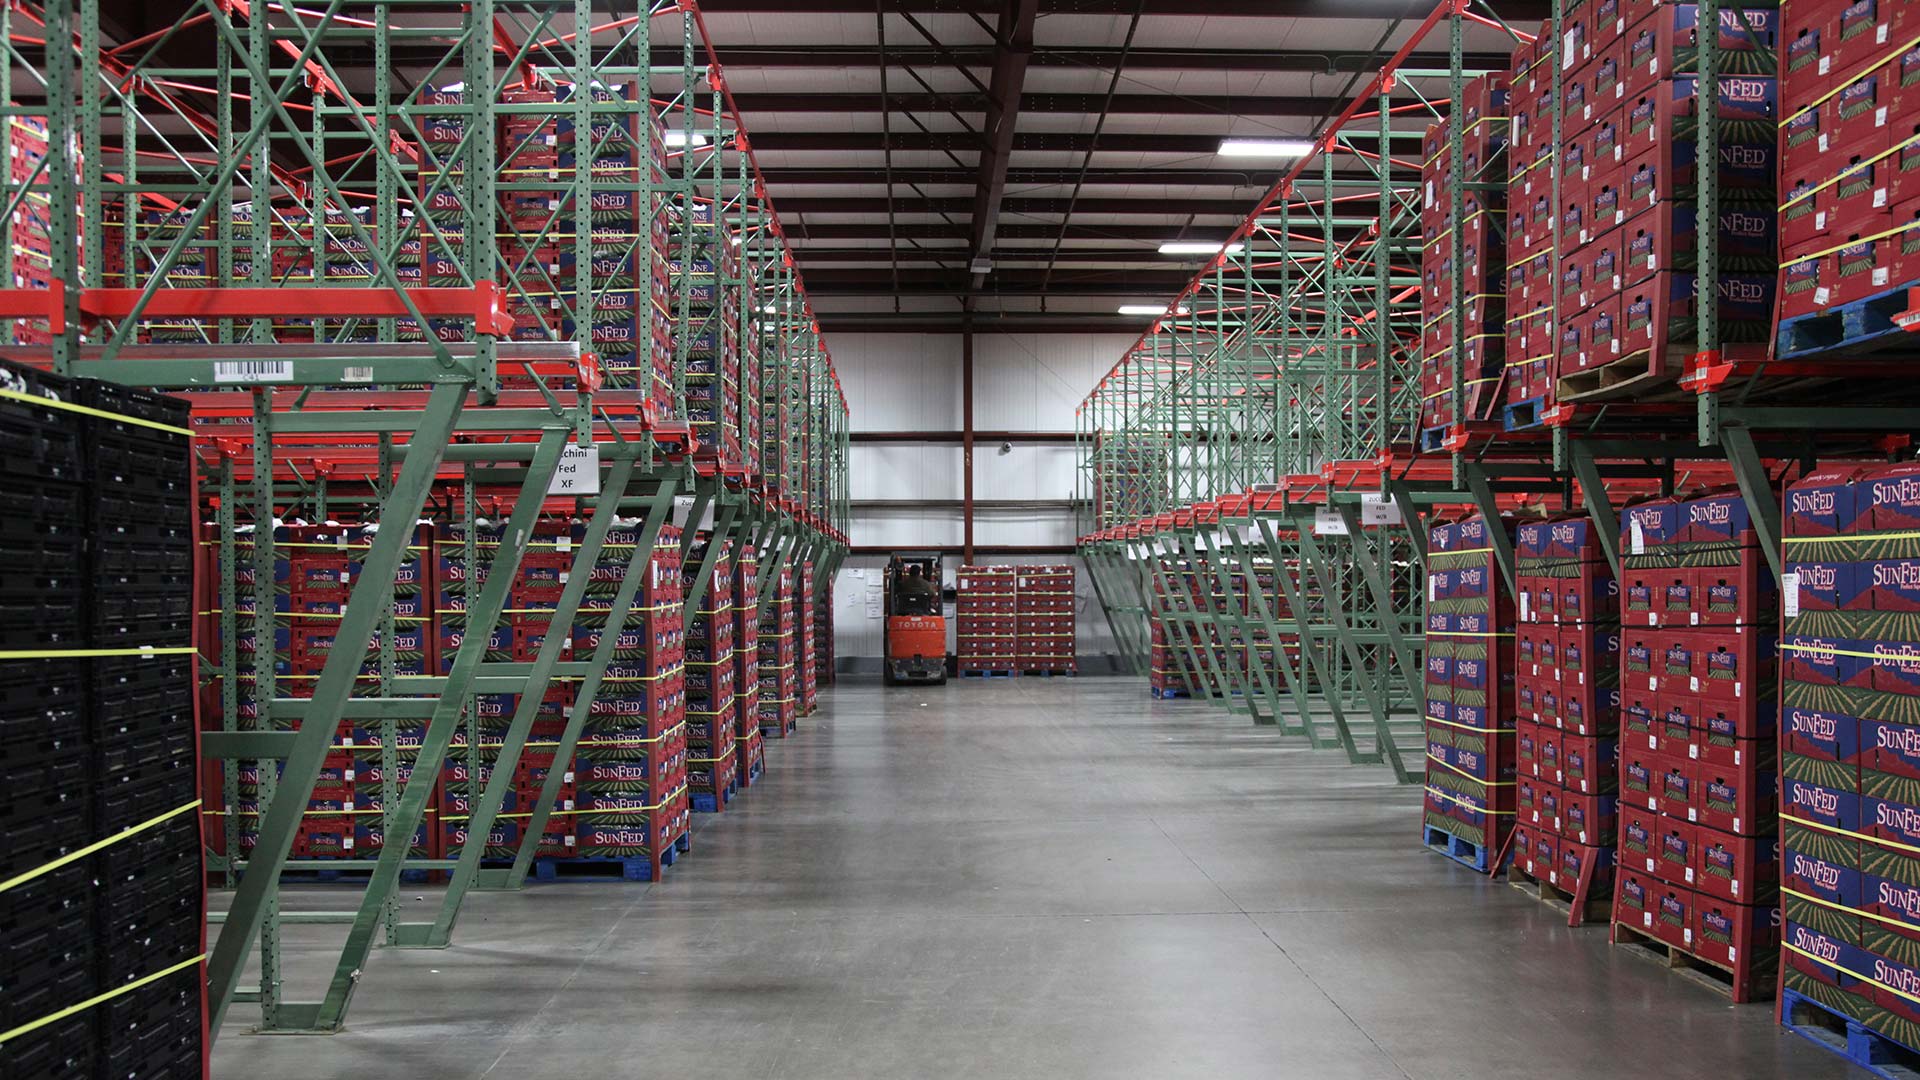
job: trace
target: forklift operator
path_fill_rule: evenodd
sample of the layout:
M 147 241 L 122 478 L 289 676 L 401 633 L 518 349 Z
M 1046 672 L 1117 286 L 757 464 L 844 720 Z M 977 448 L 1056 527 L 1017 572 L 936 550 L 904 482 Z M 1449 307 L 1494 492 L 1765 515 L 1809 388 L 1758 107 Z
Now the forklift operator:
M 920 565 L 909 566 L 907 573 L 900 581 L 899 592 L 901 607 L 899 614 L 908 615 L 937 614 L 940 601 L 940 590 L 924 576 Z

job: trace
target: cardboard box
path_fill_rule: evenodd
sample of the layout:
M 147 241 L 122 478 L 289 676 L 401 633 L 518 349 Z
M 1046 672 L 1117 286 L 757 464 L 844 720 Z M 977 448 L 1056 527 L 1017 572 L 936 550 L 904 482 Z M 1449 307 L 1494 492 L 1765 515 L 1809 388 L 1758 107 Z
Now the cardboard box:
M 1701 826 L 1696 829 L 1695 838 L 1698 848 L 1697 869 L 1694 884 L 1703 897 L 1710 896 L 1740 904 L 1771 903 L 1776 899 L 1779 880 L 1779 864 L 1776 859 L 1776 838 L 1772 836 L 1740 836 Z

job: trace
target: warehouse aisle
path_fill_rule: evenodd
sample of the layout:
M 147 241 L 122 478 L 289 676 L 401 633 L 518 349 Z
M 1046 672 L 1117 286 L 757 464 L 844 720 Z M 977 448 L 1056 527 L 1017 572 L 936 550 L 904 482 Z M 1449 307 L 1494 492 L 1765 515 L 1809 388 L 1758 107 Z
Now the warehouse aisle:
M 720 819 L 698 821 L 694 854 L 659 885 L 566 884 L 470 898 L 451 951 L 374 954 L 347 1033 L 329 1038 L 246 1036 L 244 1004 L 215 1051 L 214 1076 L 324 1080 L 597 1077 L 814 1078 L 1471 1078 L 1701 1076 L 1811 1080 L 1849 1075 L 1840 1061 L 1776 1030 L 1766 1006 L 1739 1007 L 1608 947 L 1601 929 L 1568 931 L 1549 910 L 1419 849 L 1415 792 L 1189 702 L 1151 703 L 1136 679 L 1028 679 L 892 690 L 858 682 L 822 691 L 822 710 L 793 741 L 769 746 L 770 776 Z M 289 894 L 291 906 L 339 907 L 338 892 L 310 888 Z M 326 974 L 296 946 L 294 990 Z M 414 888 L 403 899 L 418 908 L 435 897 Z

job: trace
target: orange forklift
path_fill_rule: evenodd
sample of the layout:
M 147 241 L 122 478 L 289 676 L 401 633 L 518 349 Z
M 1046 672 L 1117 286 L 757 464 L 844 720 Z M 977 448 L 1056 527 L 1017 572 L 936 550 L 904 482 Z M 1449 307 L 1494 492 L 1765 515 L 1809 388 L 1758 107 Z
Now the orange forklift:
M 889 558 L 883 583 L 885 663 L 884 680 L 887 685 L 910 684 L 943 684 L 947 681 L 946 656 L 946 623 L 942 612 L 941 555 L 931 552 L 897 552 Z

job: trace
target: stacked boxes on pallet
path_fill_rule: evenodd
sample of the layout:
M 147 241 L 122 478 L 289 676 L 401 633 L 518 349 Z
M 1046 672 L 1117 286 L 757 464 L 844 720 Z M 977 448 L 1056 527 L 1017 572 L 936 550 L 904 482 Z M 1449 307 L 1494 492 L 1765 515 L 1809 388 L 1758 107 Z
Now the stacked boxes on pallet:
M 1190 607 L 1212 609 L 1211 590 L 1204 588 L 1187 560 L 1160 559 L 1161 572 L 1153 577 L 1154 604 L 1150 616 L 1151 638 L 1149 691 L 1156 697 L 1192 696 L 1204 688 L 1212 693 L 1225 693 L 1227 688 L 1219 686 L 1217 678 L 1203 660 L 1199 670 L 1195 670 L 1196 656 L 1210 653 L 1212 661 L 1224 664 L 1225 652 L 1211 626 L 1208 641 L 1194 640 L 1191 628 L 1169 624 L 1182 622 L 1182 611 Z M 1185 593 L 1177 602 L 1169 592 Z
M 1495 561 L 1489 528 L 1512 529 L 1511 522 L 1476 516 L 1431 527 L 1427 557 L 1426 778 L 1423 840 L 1483 873 L 1491 873 L 1514 824 L 1516 788 L 1515 675 L 1515 606 Z
M 192 473 L 185 408 L 164 397 L 3 366 L 0 388 L 23 397 L 0 400 L 0 481 L 9 512 L 0 516 L 0 543 L 9 571 L 0 604 L 0 648 L 19 655 L 0 664 L 0 727 L 7 745 L 0 778 L 0 923 L 8 933 L 0 1027 L 9 1031 L 52 1018 L 0 1046 L 0 1073 L 10 1077 L 202 1077 L 204 903 L 200 821 L 195 806 L 196 746 L 192 649 Z M 105 650 L 91 659 L 34 653 Z M 123 993 L 89 1008 L 74 1009 L 116 990 Z M 73 854 L 104 840 L 106 846 L 78 859 Z
M 1508 80 L 1505 73 L 1494 73 L 1467 82 L 1458 116 L 1428 128 L 1423 142 L 1422 191 L 1422 243 L 1421 428 L 1423 445 L 1438 446 L 1437 435 L 1457 424 L 1494 419 L 1502 402 L 1499 392 L 1505 366 L 1505 189 L 1464 187 L 1461 235 L 1455 237 L 1450 226 L 1451 193 L 1456 185 L 1505 184 L 1507 178 Z M 1465 321 L 1462 350 L 1464 403 L 1453 400 L 1454 315 L 1454 258 L 1460 260 L 1465 292 L 1459 303 Z M 1464 163 L 1458 167 L 1451 159 L 1450 132 L 1454 122 L 1462 125 Z
M 1569 517 L 1523 524 L 1515 531 L 1517 606 L 1515 699 L 1516 809 L 1514 863 L 1527 874 L 1585 902 L 1588 897 L 1611 898 L 1618 832 L 1619 672 L 1620 636 L 1618 586 L 1588 517 Z
M 1920 463 L 1893 466 L 1829 467 L 1806 477 L 1786 492 L 1781 700 L 1783 905 L 1784 1015 L 1802 998 L 1915 1050 L 1920 1050 L 1920 1007 L 1913 998 L 1920 936 L 1920 703 L 1920 504 Z
M 684 276 L 690 315 L 680 332 L 686 335 L 686 404 L 688 419 L 697 443 L 696 461 L 710 462 L 724 471 L 737 472 L 743 464 L 739 330 L 739 290 L 723 284 L 740 278 L 739 257 L 735 246 L 720 241 L 724 231 L 715 227 L 713 201 L 702 199 L 691 203 L 691 249 L 671 264 L 675 278 Z
M 25 197 L 12 209 L 8 223 L 12 235 L 11 278 L 13 288 L 46 289 L 52 286 L 51 202 Z M 27 116 L 9 117 L 7 134 L 8 164 L 13 185 L 24 185 L 39 172 L 42 183 L 48 182 L 52 174 L 41 171 L 49 153 L 45 120 Z M 51 345 L 52 337 L 46 318 L 23 318 L 11 321 L 10 343 L 25 345 Z M 114 258 L 120 254 L 108 246 Z
M 957 669 L 963 675 L 970 673 L 1012 674 L 1018 665 L 1017 634 L 1016 567 L 962 565 L 956 570 L 956 637 Z
M 1781 75 L 1780 174 L 1780 356 L 1786 357 L 1846 344 L 1870 333 L 1904 340 L 1890 318 L 1908 309 L 1907 289 L 1920 281 L 1920 13 L 1910 4 L 1870 0 L 1798 0 L 1782 9 L 1784 56 Z
M 818 667 L 816 633 L 816 601 L 814 589 L 814 564 L 810 561 L 802 564 L 797 583 L 797 626 L 799 634 L 799 661 L 800 667 L 798 716 L 811 716 L 817 707 Z
M 1071 564 L 1023 566 L 1018 568 L 1016 589 L 1017 625 L 1016 665 L 1020 671 L 1053 674 L 1072 674 L 1078 669 L 1075 633 L 1075 570 Z
M 824 602 L 815 603 L 814 630 L 815 646 L 813 651 L 816 665 L 816 686 L 826 686 L 834 684 L 836 659 L 835 654 L 832 583 L 828 582 Z
M 736 594 L 734 609 L 736 672 L 734 706 L 736 774 L 742 787 L 748 786 L 764 772 L 764 739 L 760 726 L 760 617 L 756 578 L 758 566 L 757 557 L 750 546 L 741 550 L 733 565 Z
M 738 672 L 734 594 L 735 577 L 729 552 L 723 551 L 715 558 L 705 596 L 690 622 L 685 644 L 688 782 L 693 810 L 704 812 L 724 810 L 738 782 L 736 695 Z M 683 566 L 683 585 L 690 589 L 713 541 L 709 536 L 697 538 Z
M 1694 272 L 1697 230 L 1695 138 L 1698 127 L 1698 7 L 1688 4 L 1622 0 L 1617 6 L 1589 1 L 1567 10 L 1563 34 L 1545 36 L 1515 57 L 1511 255 L 1509 303 L 1523 318 L 1510 328 L 1509 346 L 1519 356 L 1553 355 L 1555 400 L 1625 396 L 1678 378 L 1696 339 Z M 1775 286 L 1775 124 L 1781 113 L 1773 67 L 1779 21 L 1772 9 L 1721 10 L 1719 27 L 1718 159 L 1720 278 L 1716 285 L 1723 360 L 1760 360 L 1767 351 Z M 1562 81 L 1561 138 L 1552 137 L 1553 83 L 1557 63 Z M 1557 207 L 1550 170 L 1560 169 Z
M 632 613 L 590 712 L 574 770 L 577 795 L 576 856 L 625 862 L 655 880 L 685 842 L 689 825 L 684 618 L 679 530 L 663 526 L 645 568 Z M 639 537 L 618 529 L 628 549 Z
M 785 738 L 795 730 L 799 693 L 797 605 L 792 567 L 783 567 L 772 584 L 772 594 L 762 598 L 759 610 L 759 728 L 766 738 Z
M 1619 885 L 1615 904 L 1616 941 L 1650 938 L 1731 974 L 1734 1000 L 1743 1001 L 1771 993 L 1778 953 L 1777 768 L 1778 594 L 1773 574 L 1757 546 L 1744 501 L 1737 493 L 1716 493 L 1693 498 L 1660 498 L 1628 507 L 1621 534 L 1621 701 Z

